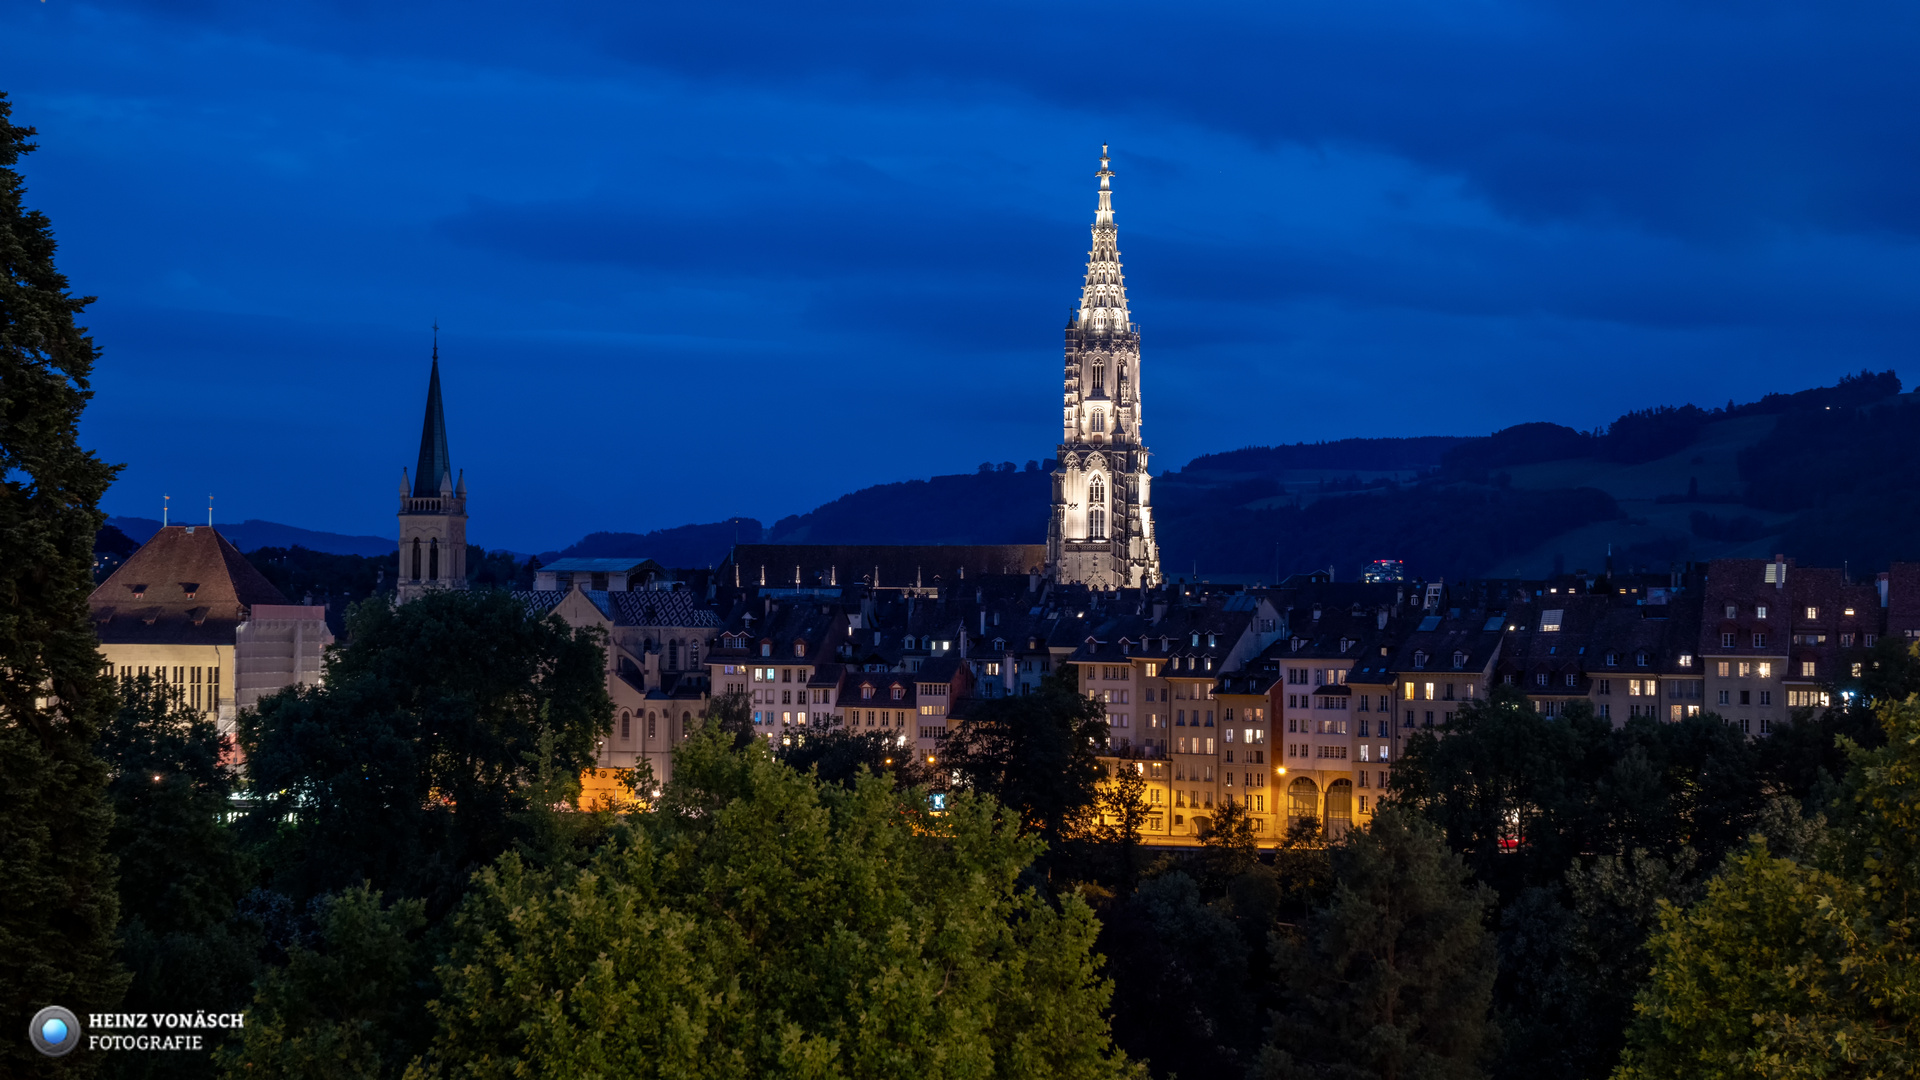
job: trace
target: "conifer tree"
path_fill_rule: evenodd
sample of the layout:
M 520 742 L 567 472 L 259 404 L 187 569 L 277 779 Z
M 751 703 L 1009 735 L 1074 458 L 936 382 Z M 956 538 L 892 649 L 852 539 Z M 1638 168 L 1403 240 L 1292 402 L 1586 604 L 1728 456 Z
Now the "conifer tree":
M 1471 883 L 1464 863 L 1446 847 L 1438 828 L 1412 812 L 1389 807 L 1331 851 L 1334 894 L 1299 933 L 1278 932 L 1273 943 L 1281 1003 L 1259 1070 L 1268 1080 L 1321 1078 L 1351 1080 L 1466 1080 L 1483 1075 L 1480 1065 L 1491 1038 L 1489 1018 L 1496 964 L 1494 942 L 1483 923 L 1493 898 L 1491 890 Z
M 78 445 L 78 421 L 88 399 L 95 346 L 75 319 L 92 298 L 73 297 L 53 261 L 55 244 L 49 219 L 23 206 L 24 182 L 14 165 L 32 148 L 33 129 L 12 124 L 10 103 L 0 94 L 0 1001 L 8 1023 L 22 1022 L 45 1004 L 61 1004 L 84 1016 L 117 1003 L 125 982 L 112 957 L 117 910 L 113 867 L 103 850 L 112 816 L 104 797 L 106 770 L 93 751 L 95 736 L 113 701 L 88 615 L 93 538 L 104 520 L 96 505 L 117 471 Z M 0 1039 L 0 1072 L 11 1077 L 88 1069 L 85 1052 L 59 1060 L 42 1058 L 23 1037 Z

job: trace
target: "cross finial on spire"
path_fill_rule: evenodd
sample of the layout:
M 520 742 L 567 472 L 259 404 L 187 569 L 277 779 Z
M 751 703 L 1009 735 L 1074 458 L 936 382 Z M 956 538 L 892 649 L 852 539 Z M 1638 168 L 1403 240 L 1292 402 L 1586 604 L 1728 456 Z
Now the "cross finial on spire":
M 437 338 L 438 326 L 436 317 L 432 325 L 433 337 L 433 343 L 432 356 L 434 361 L 437 362 Z

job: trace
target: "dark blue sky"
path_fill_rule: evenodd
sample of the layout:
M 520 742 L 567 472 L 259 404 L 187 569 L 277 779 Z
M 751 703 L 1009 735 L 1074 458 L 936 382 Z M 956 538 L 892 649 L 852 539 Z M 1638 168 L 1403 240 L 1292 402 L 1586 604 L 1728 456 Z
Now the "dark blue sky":
M 540 551 L 595 529 L 642 530 L 745 513 L 769 520 L 868 484 L 1049 456 L 1057 436 L 1061 329 L 1085 261 L 1099 143 L 1113 143 L 1117 216 L 1133 311 L 1144 327 L 1145 432 L 1162 469 L 1232 446 L 1363 435 L 1476 434 L 1536 418 L 1594 427 L 1631 408 L 1804 388 L 1863 367 L 1908 369 L 1920 319 L 1920 9 L 1910 4 L 1629 3 L 1001 4 L 344 4 L 181 2 L 106 7 L 55 0 L 0 14 L 0 84 L 43 147 L 24 162 L 33 204 L 52 215 L 75 289 L 101 296 L 89 320 L 104 351 L 85 437 L 125 469 L 109 510 L 152 515 L 164 490 L 189 507 L 216 493 L 220 515 L 379 535 L 390 531 L 399 471 L 416 452 L 432 320 L 439 318 L 453 457 L 469 473 L 475 542 Z

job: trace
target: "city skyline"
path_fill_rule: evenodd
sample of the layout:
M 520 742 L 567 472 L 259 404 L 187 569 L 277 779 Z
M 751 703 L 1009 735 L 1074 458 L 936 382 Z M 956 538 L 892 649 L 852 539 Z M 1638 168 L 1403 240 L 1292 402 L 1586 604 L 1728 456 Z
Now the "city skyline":
M 1368 435 L 1473 434 L 1541 418 L 1587 428 L 1644 405 L 1752 399 L 1900 365 L 1915 328 L 1911 143 L 1896 109 L 1916 77 L 1899 64 L 1913 16 L 1900 11 L 1749 18 L 1702 10 L 1404 12 L 1392 32 L 1350 15 L 1205 10 L 1176 28 L 1123 8 L 1105 15 L 1114 63 L 1093 93 L 1056 47 L 1079 39 L 1075 8 L 1026 14 L 1016 36 L 899 12 L 852 34 L 769 10 L 724 28 L 682 11 L 639 25 L 617 10 L 531 22 L 483 7 L 469 16 L 43 6 L 15 15 L 6 56 L 17 120 L 40 128 L 28 197 L 52 216 L 75 291 L 102 297 L 86 318 L 104 352 L 84 438 L 127 470 L 105 500 L 110 512 L 155 517 L 164 491 L 189 508 L 212 490 L 222 520 L 257 518 L 340 532 L 386 534 L 392 478 L 409 460 L 434 318 L 440 319 L 452 455 L 473 481 L 478 542 L 532 551 L 599 529 L 638 531 L 746 514 L 772 520 L 868 485 L 1049 456 L 1058 329 L 1083 271 L 1092 153 L 1110 142 L 1135 307 L 1154 344 L 1141 380 L 1154 399 L 1155 472 L 1234 446 Z M 814 468 L 767 469 L 798 437 L 814 443 Z

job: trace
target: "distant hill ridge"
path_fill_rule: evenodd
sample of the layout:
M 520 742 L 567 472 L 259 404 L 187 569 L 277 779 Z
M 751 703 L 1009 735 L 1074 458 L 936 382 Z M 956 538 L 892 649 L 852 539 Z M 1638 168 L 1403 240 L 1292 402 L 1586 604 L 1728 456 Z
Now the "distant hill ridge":
M 1707 410 L 1692 404 L 1636 410 L 1593 432 L 1545 421 L 1516 425 L 1488 435 L 1363 438 L 1244 448 L 1207 454 L 1153 478 L 1153 508 L 1166 574 L 1272 575 L 1329 567 L 1348 577 L 1373 558 L 1402 558 L 1413 574 L 1429 576 L 1532 575 L 1605 564 L 1655 568 L 1683 560 L 1787 551 L 1804 561 L 1868 571 L 1895 559 L 1920 559 L 1920 404 L 1893 371 L 1861 372 L 1830 385 Z M 597 532 L 539 558 L 642 555 L 686 569 L 719 565 L 735 544 L 1029 544 L 1044 541 L 1052 465 L 1017 469 L 1010 463 L 977 472 L 870 486 L 767 526 L 749 516 L 638 533 Z M 268 546 L 376 556 L 392 553 L 394 541 L 251 521 L 218 527 L 243 551 Z M 116 517 L 110 521 L 138 541 L 159 528 L 153 519 Z

